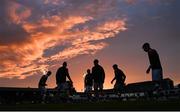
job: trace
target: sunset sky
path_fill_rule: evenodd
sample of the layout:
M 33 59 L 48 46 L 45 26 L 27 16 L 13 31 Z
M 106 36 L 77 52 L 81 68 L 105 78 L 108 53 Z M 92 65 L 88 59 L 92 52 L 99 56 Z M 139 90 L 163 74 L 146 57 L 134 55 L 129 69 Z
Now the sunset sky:
M 127 77 L 126 83 L 138 82 L 151 80 L 151 74 L 144 73 L 149 65 L 148 55 L 141 49 L 144 42 L 149 42 L 153 48 L 157 50 L 160 56 L 163 68 L 164 76 L 166 78 L 171 78 L 176 84 L 180 83 L 180 4 L 180 0 L 0 0 L 0 87 L 37 87 L 39 79 L 47 70 L 51 70 L 52 74 L 47 83 L 49 88 L 53 88 L 56 86 L 55 79 L 55 75 L 58 68 L 62 65 L 63 61 L 68 61 L 68 68 L 75 87 L 77 91 L 83 91 L 83 76 L 87 69 L 93 67 L 93 59 L 99 59 L 101 65 L 104 67 L 106 75 L 104 88 L 112 88 L 113 86 L 110 82 L 114 76 L 112 66 L 114 64 L 118 64 L 121 69 L 123 70 Z

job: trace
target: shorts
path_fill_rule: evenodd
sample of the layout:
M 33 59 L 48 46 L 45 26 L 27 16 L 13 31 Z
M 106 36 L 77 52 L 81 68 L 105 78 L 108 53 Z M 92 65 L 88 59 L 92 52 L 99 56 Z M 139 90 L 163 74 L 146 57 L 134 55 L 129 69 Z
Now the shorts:
M 39 87 L 40 93 L 41 95 L 45 95 L 47 91 L 48 90 L 44 87 L 46 86 L 41 86 Z
M 103 83 L 95 82 L 94 83 L 94 90 L 98 90 L 99 88 L 99 90 L 103 90 Z
M 122 83 L 115 83 L 114 88 L 115 90 L 119 91 L 123 91 L 124 89 L 124 84 Z
M 152 69 L 152 81 L 159 81 L 163 79 L 163 76 L 162 69 Z
M 69 87 L 67 83 L 65 81 L 64 83 L 60 83 L 56 86 L 58 86 L 58 91 L 64 91 L 68 89 Z
M 92 86 L 86 86 L 85 89 L 85 93 L 91 92 L 92 90 Z

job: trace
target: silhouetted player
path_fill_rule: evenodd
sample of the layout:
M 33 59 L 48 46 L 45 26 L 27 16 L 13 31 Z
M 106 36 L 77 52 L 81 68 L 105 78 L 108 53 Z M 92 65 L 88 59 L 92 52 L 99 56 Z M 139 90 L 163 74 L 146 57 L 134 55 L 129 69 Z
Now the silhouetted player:
M 114 89 L 117 91 L 115 92 L 119 92 L 123 90 L 125 85 L 125 81 L 126 77 L 122 70 L 119 69 L 117 64 L 114 64 L 113 67 L 115 76 L 111 82 L 112 85 L 115 79 L 116 81 L 116 82 L 114 86 Z
M 94 60 L 94 67 L 92 69 L 92 73 L 94 84 L 94 89 L 96 97 L 98 97 L 99 96 L 98 91 L 99 89 L 101 93 L 102 93 L 104 81 L 105 79 L 105 73 L 103 67 L 102 68 L 99 64 L 99 62 L 96 58 L 96 60 Z
M 41 93 L 42 99 L 44 101 L 46 97 L 46 90 L 47 92 L 46 87 L 47 86 L 46 82 L 48 78 L 51 74 L 51 71 L 48 71 L 47 74 L 42 76 L 39 82 L 38 87 L 39 88 Z
M 163 72 L 161 64 L 159 57 L 159 56 L 156 50 L 152 49 L 151 48 L 149 43 L 145 43 L 143 46 L 144 51 L 148 53 L 149 61 L 150 61 L 150 65 L 146 72 L 147 74 L 151 71 L 149 70 L 152 70 L 152 81 L 159 81 L 163 79 Z
M 62 66 L 62 67 L 59 68 L 56 73 L 56 82 L 58 89 L 58 91 L 64 90 L 65 86 L 67 85 L 66 82 L 66 76 L 68 78 L 72 85 L 72 83 L 73 83 L 69 75 L 69 74 L 67 66 L 67 62 L 64 62 Z
M 90 72 L 90 68 L 89 70 L 88 68 L 87 73 L 85 77 L 84 84 L 85 82 L 85 93 L 88 93 L 92 91 L 93 82 L 92 75 Z

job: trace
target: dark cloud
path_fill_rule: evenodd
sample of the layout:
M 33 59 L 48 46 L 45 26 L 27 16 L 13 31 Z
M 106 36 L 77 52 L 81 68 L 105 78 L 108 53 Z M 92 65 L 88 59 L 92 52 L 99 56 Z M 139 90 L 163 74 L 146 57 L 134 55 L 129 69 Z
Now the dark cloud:
M 0 17 L 1 15 L 0 22 L 0 26 L 1 24 L 0 31 L 0 45 L 4 45 L 18 42 L 21 42 L 27 39 L 28 39 L 29 35 L 20 24 L 16 24 L 12 22 L 9 16 L 8 9 L 10 7 L 14 7 L 9 3 L 12 1 L 3 0 L 1 1 L 0 2 Z
M 23 29 L 21 25 L 13 24 L 4 23 L 0 25 L 4 27 L 0 27 L 0 43 L 1 45 L 5 45 L 15 43 L 19 42 L 18 43 L 25 41 L 26 40 L 27 40 L 30 35 Z

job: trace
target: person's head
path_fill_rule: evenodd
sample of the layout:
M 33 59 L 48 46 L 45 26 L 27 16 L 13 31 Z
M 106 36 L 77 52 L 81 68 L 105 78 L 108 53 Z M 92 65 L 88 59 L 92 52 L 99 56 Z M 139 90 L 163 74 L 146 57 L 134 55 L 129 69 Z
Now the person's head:
M 48 71 L 47 74 L 49 76 L 53 73 L 50 71 Z
M 67 68 L 65 67 L 67 67 L 67 62 L 63 62 L 63 67 Z
M 113 67 L 114 70 L 118 69 L 118 65 L 116 64 L 114 64 Z
M 99 60 L 95 59 L 94 62 L 94 64 L 95 66 L 99 64 Z
M 148 43 L 144 43 L 142 47 L 145 52 L 148 52 L 150 49 L 150 44 Z
M 89 70 L 88 68 L 87 73 L 90 74 L 90 69 Z

